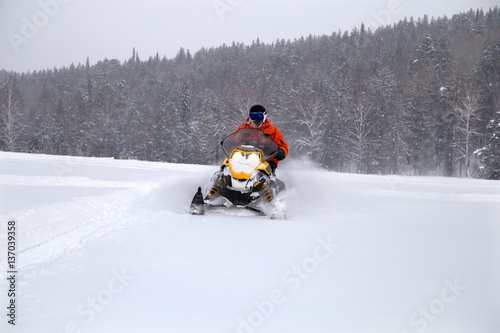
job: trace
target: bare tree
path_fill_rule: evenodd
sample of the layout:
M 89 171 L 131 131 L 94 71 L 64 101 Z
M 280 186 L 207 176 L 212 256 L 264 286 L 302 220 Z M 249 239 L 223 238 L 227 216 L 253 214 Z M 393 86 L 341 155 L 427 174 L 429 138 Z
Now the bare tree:
M 236 80 L 235 79 L 231 86 L 226 91 L 223 98 L 227 103 L 227 109 L 223 119 L 230 131 L 233 131 L 246 120 L 250 107 L 255 104 L 264 104 L 268 109 L 270 106 L 267 99 L 262 100 L 258 87 L 254 84 L 245 84 Z
M 367 173 L 368 165 L 370 158 L 370 146 L 376 145 L 377 143 L 370 140 L 370 136 L 378 122 L 369 119 L 372 119 L 371 115 L 373 111 L 365 105 L 365 102 L 362 97 L 354 106 L 352 109 L 346 112 L 346 122 L 349 135 L 347 139 L 351 147 L 349 154 L 353 163 L 355 164 L 355 172 L 362 173 Z
M 483 107 L 480 102 L 480 92 L 476 85 L 470 83 L 466 84 L 462 95 L 452 103 L 453 112 L 457 120 L 454 130 L 455 129 L 458 139 L 455 145 L 460 154 L 458 158 L 465 162 L 466 177 L 471 177 L 470 170 L 470 163 L 473 150 L 472 145 L 474 137 L 481 135 L 476 130 L 475 124 L 479 119 L 478 113 Z
M 0 140 L 4 143 L 6 151 L 15 151 L 19 144 L 18 139 L 23 132 L 22 115 L 20 108 L 20 95 L 17 89 L 14 79 L 9 79 L 0 91 Z
M 314 94 L 311 98 L 304 97 L 296 99 L 296 119 L 295 117 L 296 124 L 300 126 L 300 131 L 301 135 L 297 138 L 295 144 L 297 148 L 303 150 L 309 158 L 314 159 L 318 157 L 322 152 L 324 135 L 328 118 L 328 112 L 323 101 L 319 95 Z

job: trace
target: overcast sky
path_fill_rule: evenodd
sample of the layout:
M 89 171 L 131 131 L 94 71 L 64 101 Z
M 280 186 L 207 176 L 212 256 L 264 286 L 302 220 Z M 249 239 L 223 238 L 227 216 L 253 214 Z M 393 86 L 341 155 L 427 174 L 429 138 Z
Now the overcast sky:
M 350 31 L 363 23 L 372 28 L 382 25 L 394 23 L 406 17 L 418 18 L 427 13 L 430 17 L 449 16 L 473 8 L 482 8 L 486 10 L 498 4 L 497 0 L 272 0 L 28 0 L 0 0 L 0 68 L 20 72 L 66 66 L 85 62 L 88 56 L 92 65 L 105 58 L 123 60 L 130 58 L 134 46 L 143 61 L 158 52 L 160 56 L 174 57 L 180 48 L 189 49 L 193 54 L 202 47 L 209 47 L 238 42 L 249 44 L 258 37 L 263 42 L 269 43 L 279 39 L 292 40 L 301 36 L 330 34 L 339 30 Z

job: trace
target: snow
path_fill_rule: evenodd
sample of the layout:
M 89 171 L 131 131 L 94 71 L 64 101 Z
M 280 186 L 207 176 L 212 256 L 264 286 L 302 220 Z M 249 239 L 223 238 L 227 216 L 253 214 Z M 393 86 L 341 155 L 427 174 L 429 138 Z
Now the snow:
M 250 177 L 253 173 L 261 164 L 261 158 L 259 153 L 250 153 L 234 152 L 231 157 L 229 163 L 231 169 L 234 173 L 239 174 L 245 177 Z
M 277 172 L 288 186 L 288 220 L 271 220 L 265 217 L 212 215 L 192 216 L 186 213 L 197 187 L 206 183 L 217 167 L 91 158 L 76 158 L 1 152 L 0 157 L 1 210 L 0 223 L 0 289 L 2 308 L 1 332 L 363 332 L 455 332 L 500 332 L 500 185 L 494 181 L 429 177 L 370 176 L 327 172 L 297 161 L 284 160 Z M 17 243 L 16 326 L 8 325 L 7 225 L 8 221 L 16 221 Z

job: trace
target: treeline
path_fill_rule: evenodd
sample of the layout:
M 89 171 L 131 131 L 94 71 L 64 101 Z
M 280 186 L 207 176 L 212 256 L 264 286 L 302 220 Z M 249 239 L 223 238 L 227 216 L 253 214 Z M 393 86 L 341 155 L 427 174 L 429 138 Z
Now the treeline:
M 363 26 L 354 30 L 265 44 L 257 40 L 250 45 L 236 44 L 200 50 L 193 54 L 181 49 L 173 60 L 156 56 L 142 61 L 135 49 L 128 61 L 104 60 L 90 67 L 89 62 L 64 68 L 21 74 L 0 70 L 0 150 L 87 156 L 112 156 L 117 158 L 205 164 L 219 163 L 222 157 L 218 142 L 245 120 L 249 107 L 258 102 L 267 106 L 271 122 L 279 127 L 290 147 L 290 157 L 306 157 L 331 170 L 357 173 L 469 176 L 500 179 L 500 9 L 496 7 L 485 12 L 481 9 L 455 15 L 451 18 L 410 18 L 372 32 Z

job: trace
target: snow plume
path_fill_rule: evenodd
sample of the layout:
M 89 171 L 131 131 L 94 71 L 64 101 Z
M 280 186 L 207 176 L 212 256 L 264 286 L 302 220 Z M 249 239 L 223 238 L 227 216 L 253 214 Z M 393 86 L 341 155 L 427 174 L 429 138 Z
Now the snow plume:
M 277 172 L 280 172 L 280 170 L 284 170 L 305 171 L 326 171 L 321 166 L 313 161 L 309 158 L 303 157 L 305 158 L 288 158 L 281 162 Z

